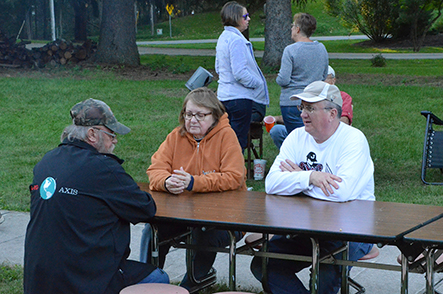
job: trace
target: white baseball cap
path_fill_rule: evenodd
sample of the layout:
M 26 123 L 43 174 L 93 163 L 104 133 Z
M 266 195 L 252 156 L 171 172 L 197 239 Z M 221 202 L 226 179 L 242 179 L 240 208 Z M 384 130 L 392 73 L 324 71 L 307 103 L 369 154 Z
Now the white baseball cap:
M 318 102 L 324 100 L 330 101 L 342 107 L 343 101 L 341 96 L 340 91 L 337 86 L 328 84 L 328 83 L 321 81 L 315 81 L 307 86 L 302 93 L 293 95 L 289 98 L 292 100 L 300 99 L 307 102 L 312 103 Z
M 331 73 L 332 77 L 335 77 L 335 72 L 333 68 L 329 65 L 328 66 L 328 71 L 327 75 L 330 75 Z

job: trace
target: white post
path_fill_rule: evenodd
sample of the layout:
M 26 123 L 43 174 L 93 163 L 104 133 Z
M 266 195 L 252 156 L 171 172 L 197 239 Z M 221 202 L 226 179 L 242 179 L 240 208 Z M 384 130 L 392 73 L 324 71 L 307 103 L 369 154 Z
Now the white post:
M 56 40 L 55 25 L 55 21 L 54 0 L 49 0 L 51 17 L 51 22 L 52 40 L 54 41 Z

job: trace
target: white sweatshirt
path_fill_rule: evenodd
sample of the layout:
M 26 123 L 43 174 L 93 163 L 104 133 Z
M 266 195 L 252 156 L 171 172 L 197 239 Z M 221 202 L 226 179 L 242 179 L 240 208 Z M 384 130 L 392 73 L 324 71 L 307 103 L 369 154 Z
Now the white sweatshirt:
M 267 194 L 288 195 L 294 195 L 301 192 L 314 198 L 338 202 L 350 201 L 355 199 L 366 200 L 375 200 L 374 191 L 374 168 L 368 143 L 363 133 L 354 127 L 341 123 L 334 134 L 325 142 L 318 144 L 311 135 L 306 132 L 304 127 L 295 129 L 290 133 L 281 146 L 279 154 L 276 158 L 265 180 L 265 186 Z M 335 192 L 327 197 L 321 189 L 309 184 L 309 179 L 313 170 L 331 173 L 341 178 L 343 182 L 338 182 L 339 189 L 332 188 Z M 299 172 L 282 172 L 280 168 L 280 162 L 287 159 L 291 160 L 304 170 Z

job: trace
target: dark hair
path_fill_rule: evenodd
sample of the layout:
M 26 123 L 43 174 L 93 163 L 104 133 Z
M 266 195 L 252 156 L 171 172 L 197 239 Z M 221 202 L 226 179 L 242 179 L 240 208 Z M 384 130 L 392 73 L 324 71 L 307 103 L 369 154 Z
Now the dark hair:
M 225 4 L 222 9 L 220 14 L 223 26 L 229 26 L 238 27 L 243 14 L 243 11 L 245 7 L 241 5 L 235 1 L 230 1 Z
M 307 13 L 298 13 L 293 16 L 294 23 L 295 25 L 299 27 L 301 31 L 305 36 L 309 38 L 315 31 L 316 29 L 316 18 L 311 15 Z
M 182 109 L 179 116 L 180 129 L 180 133 L 183 137 L 186 133 L 184 114 L 185 114 L 188 101 L 192 101 L 196 105 L 200 107 L 204 107 L 210 110 L 214 119 L 214 123 L 208 130 L 208 132 L 214 128 L 218 123 L 220 119 L 225 112 L 225 108 L 223 104 L 219 101 L 214 91 L 206 87 L 202 87 L 193 90 L 188 94 L 184 100 L 183 104 Z

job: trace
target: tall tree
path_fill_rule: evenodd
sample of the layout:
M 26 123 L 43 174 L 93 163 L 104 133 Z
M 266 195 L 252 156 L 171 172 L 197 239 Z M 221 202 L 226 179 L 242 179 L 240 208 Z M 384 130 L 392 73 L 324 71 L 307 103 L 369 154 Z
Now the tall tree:
M 291 22 L 292 18 L 291 5 L 291 0 L 268 0 L 266 4 L 265 43 L 265 48 L 262 63 L 265 66 L 273 68 L 279 68 L 284 48 L 291 43 Z
M 71 4 L 74 10 L 75 20 L 74 34 L 75 36 L 74 37 L 76 41 L 86 41 L 87 37 L 87 9 L 88 5 L 87 1 L 83 0 L 71 0 Z
M 48 22 L 46 21 L 49 17 L 49 4 L 47 0 L 36 0 L 35 5 L 35 38 L 38 39 L 44 40 L 46 39 L 50 39 L 50 31 L 48 26 Z
M 102 62 L 114 64 L 135 65 L 140 65 L 140 58 L 136 42 L 135 17 L 135 13 L 134 9 L 135 5 L 135 0 L 102 0 L 102 19 L 100 29 L 100 38 L 98 48 L 96 54 L 96 59 L 98 62 Z
M 411 20 L 412 20 L 410 32 L 410 37 L 412 41 L 413 45 L 413 51 L 418 53 L 424 42 L 426 35 L 434 23 L 439 19 L 442 14 L 443 4 L 443 0 L 404 0 L 401 1 L 404 14 L 408 15 Z

